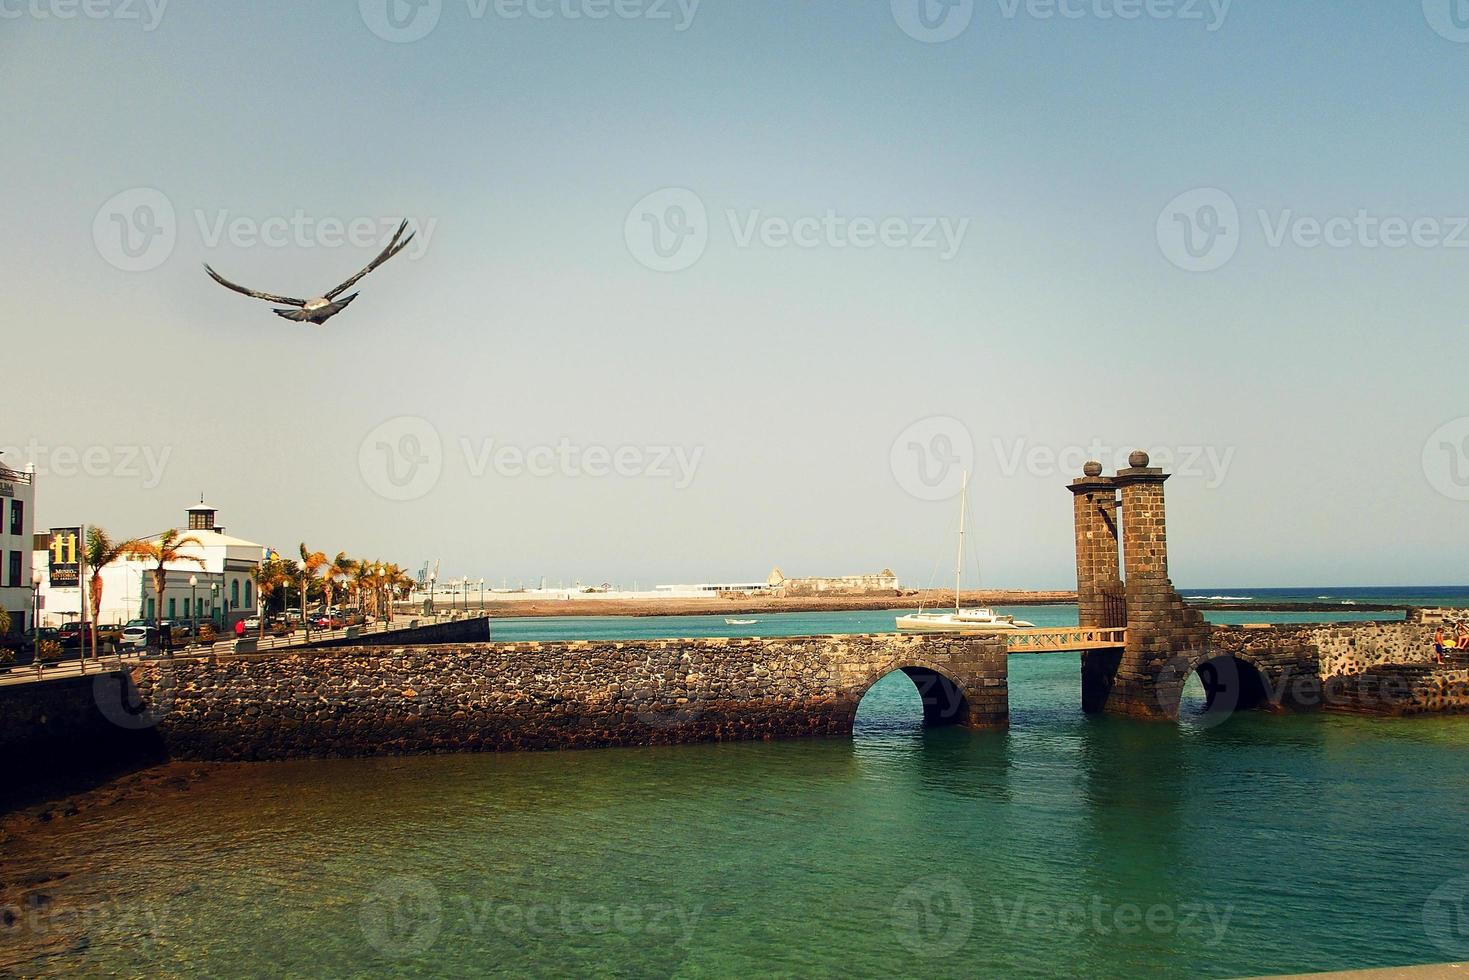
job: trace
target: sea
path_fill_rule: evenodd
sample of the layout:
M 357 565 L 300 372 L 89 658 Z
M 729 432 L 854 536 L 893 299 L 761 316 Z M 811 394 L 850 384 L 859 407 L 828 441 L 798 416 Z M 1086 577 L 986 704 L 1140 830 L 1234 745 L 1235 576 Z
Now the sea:
M 901 673 L 882 679 L 862 701 L 853 738 L 547 753 L 221 765 L 179 788 L 55 821 L 3 846 L 0 876 L 44 878 L 45 902 L 0 908 L 0 974 L 162 976 L 852 977 L 1234 977 L 1469 960 L 1469 718 L 1384 719 L 1239 713 L 1221 725 L 1199 712 L 1194 690 L 1179 724 L 1083 716 L 1076 654 L 1011 658 L 1012 726 L 1005 733 L 923 729 L 917 691 Z M 757 624 L 730 628 L 721 618 L 496 621 L 497 639 L 874 632 L 891 628 L 892 612 L 750 616 Z M 1410 590 L 1196 589 L 1185 593 L 1315 601 L 1396 602 Z M 1068 606 L 1006 609 L 1044 626 L 1075 622 Z M 1469 599 L 1469 590 L 1417 590 L 1427 605 Z M 1347 607 L 1316 619 L 1369 618 Z

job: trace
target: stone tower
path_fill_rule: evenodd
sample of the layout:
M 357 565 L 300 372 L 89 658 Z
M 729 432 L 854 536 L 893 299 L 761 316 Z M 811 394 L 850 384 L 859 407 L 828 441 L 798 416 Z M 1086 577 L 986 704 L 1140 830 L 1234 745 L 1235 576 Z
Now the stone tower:
M 1091 652 L 1083 656 L 1083 703 L 1085 710 L 1152 718 L 1176 718 L 1184 682 L 1209 643 L 1209 628 L 1201 613 L 1187 605 L 1169 580 L 1164 485 L 1169 476 L 1151 465 L 1147 452 L 1133 452 L 1128 466 L 1111 478 L 1102 477 L 1100 464 L 1088 464 L 1085 476 L 1070 486 L 1075 498 L 1080 625 L 1128 627 L 1127 648 Z M 1117 524 L 1119 516 L 1122 530 L 1122 622 L 1118 622 L 1115 598 L 1117 557 Z M 1120 491 L 1120 513 L 1115 491 Z

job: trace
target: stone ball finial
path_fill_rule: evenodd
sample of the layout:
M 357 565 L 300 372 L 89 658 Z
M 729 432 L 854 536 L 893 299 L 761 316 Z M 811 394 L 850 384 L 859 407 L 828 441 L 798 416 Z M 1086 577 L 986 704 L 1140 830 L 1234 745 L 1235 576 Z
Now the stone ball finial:
M 1134 450 L 1129 457 L 1129 464 L 1132 468 L 1139 469 L 1148 468 L 1150 461 L 1150 457 L 1148 453 L 1142 450 Z
M 1084 466 L 1084 476 L 1093 478 L 1101 476 L 1103 471 L 1103 467 L 1101 463 L 1097 461 L 1088 461 Z

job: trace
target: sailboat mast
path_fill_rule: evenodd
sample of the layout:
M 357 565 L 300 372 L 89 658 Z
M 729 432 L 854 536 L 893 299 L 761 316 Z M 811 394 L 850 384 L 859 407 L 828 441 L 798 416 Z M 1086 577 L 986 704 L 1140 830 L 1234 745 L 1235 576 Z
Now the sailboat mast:
M 961 504 L 961 510 L 959 522 L 958 551 L 956 562 L 956 574 L 955 607 L 956 614 L 961 611 L 961 590 L 964 553 L 964 541 L 966 525 L 968 472 L 964 471 L 960 498 Z

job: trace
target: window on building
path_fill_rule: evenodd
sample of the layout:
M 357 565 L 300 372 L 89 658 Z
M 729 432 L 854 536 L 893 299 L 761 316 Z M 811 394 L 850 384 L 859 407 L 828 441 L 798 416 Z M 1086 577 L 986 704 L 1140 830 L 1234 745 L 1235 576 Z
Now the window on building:
M 177 619 L 177 602 L 176 598 L 168 598 L 168 616 L 170 620 Z
M 147 599 L 147 614 L 146 618 L 150 620 L 156 621 L 156 600 L 151 597 Z
M 13 500 L 11 505 L 10 518 L 10 526 L 9 531 L 11 535 L 23 535 L 24 515 L 24 501 L 18 500 Z
M 240 581 L 237 579 L 231 581 L 231 596 L 230 601 L 232 609 L 238 609 L 240 602 Z
M 28 586 L 28 583 L 22 583 L 22 552 L 10 552 L 8 566 L 8 582 L 10 586 L 15 588 Z
M 253 608 L 254 592 L 253 582 L 247 580 L 245 584 L 245 608 L 249 609 Z

